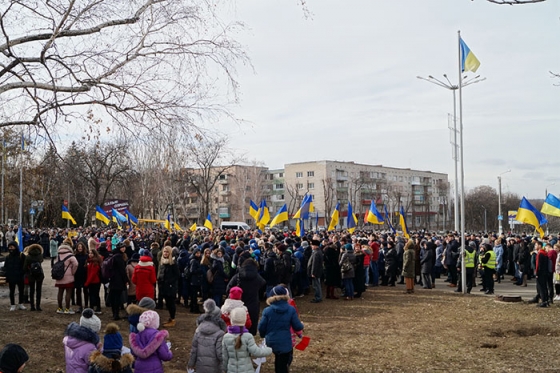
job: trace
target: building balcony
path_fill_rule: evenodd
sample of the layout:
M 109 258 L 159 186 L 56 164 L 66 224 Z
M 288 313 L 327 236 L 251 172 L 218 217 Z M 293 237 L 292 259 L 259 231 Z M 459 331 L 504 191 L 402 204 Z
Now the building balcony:
M 227 179 L 219 179 L 218 182 L 218 184 L 223 185 L 229 184 L 229 180 Z

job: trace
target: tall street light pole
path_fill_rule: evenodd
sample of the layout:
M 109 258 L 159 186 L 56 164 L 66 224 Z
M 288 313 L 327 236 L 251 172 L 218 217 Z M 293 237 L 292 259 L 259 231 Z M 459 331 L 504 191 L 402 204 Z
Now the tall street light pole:
M 503 218 L 501 207 L 501 175 L 511 172 L 511 170 L 508 170 L 498 175 L 499 191 L 498 195 L 499 199 L 498 219 L 499 225 L 499 234 L 501 235 L 503 232 L 502 224 Z
M 459 224 L 459 196 L 458 163 L 459 157 L 457 137 L 458 132 L 457 127 L 456 102 L 456 92 L 460 86 L 452 84 L 446 73 L 442 75 L 446 80 L 446 82 L 436 78 L 431 75 L 426 78 L 419 76 L 417 78 L 447 89 L 452 91 L 453 95 L 453 132 L 454 140 L 453 145 L 455 182 L 454 183 L 454 229 L 457 233 L 460 229 Z M 462 82 L 461 86 L 465 87 L 471 84 L 477 83 L 486 80 L 479 75 Z

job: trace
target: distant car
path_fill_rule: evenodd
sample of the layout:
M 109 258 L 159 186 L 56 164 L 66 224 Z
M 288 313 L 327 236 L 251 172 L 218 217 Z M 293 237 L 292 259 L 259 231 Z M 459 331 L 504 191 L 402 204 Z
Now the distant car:
M 324 226 L 319 226 L 318 225 L 317 230 L 321 232 L 326 230 L 326 227 Z
M 246 223 L 240 222 L 225 221 L 220 224 L 220 228 L 221 230 L 225 230 L 229 229 L 236 230 L 248 231 L 252 229 Z
M 209 229 L 207 227 L 201 226 L 199 226 L 195 229 L 198 231 L 208 231 Z

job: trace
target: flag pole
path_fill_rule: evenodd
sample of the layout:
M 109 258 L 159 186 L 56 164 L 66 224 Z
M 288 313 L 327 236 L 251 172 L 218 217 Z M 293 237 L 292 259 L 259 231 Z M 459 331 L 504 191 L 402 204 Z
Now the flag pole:
M 22 129 L 21 138 L 21 145 L 20 166 L 20 181 L 19 202 L 19 217 L 18 215 L 19 223 L 19 228 L 20 232 L 22 230 L 23 220 L 23 153 L 25 144 L 24 141 L 24 136 L 23 131 Z
M 464 153 L 463 138 L 462 91 L 462 72 L 461 40 L 460 29 L 458 32 L 458 68 L 459 82 L 458 86 L 459 94 L 459 119 L 460 127 L 459 131 L 460 139 L 460 152 L 461 186 L 461 204 L 460 208 L 461 212 L 461 227 L 460 238 L 461 248 L 460 252 L 461 258 L 461 281 L 463 294 L 466 294 L 467 290 L 466 281 L 466 270 L 464 257 L 465 251 L 465 201 L 464 178 L 464 161 L 463 157 Z

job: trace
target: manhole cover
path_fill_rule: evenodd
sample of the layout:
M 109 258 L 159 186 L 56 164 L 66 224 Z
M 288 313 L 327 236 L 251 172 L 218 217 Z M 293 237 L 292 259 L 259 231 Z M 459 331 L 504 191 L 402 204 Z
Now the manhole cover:
M 521 296 L 511 296 L 497 295 L 495 298 L 496 301 L 505 302 L 522 302 L 522 300 Z

